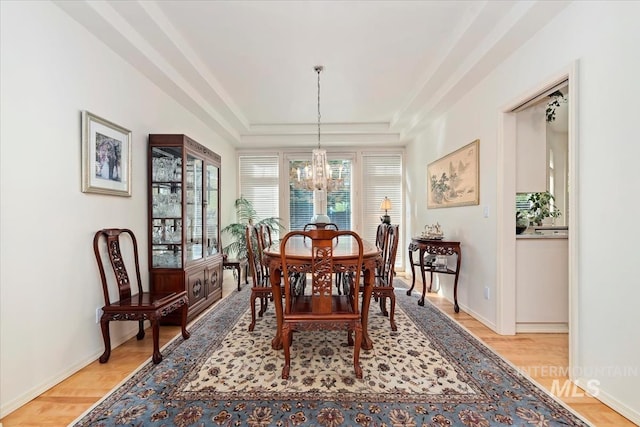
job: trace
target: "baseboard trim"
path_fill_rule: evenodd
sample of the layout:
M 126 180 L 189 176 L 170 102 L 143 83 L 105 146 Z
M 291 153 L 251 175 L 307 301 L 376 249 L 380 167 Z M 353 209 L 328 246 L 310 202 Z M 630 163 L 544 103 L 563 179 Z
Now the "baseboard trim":
M 618 413 L 637 425 L 640 425 L 640 412 L 628 406 L 606 392 L 599 389 L 596 397 L 594 394 L 594 398 L 600 401 L 611 408 Z M 594 380 L 583 377 L 578 377 L 574 382 L 576 385 L 584 390 L 588 390 L 593 389 L 593 384 L 589 382 Z
M 8 402 L 3 402 L 0 408 L 0 418 L 4 418 L 24 405 L 43 394 L 45 392 L 97 360 L 105 351 L 103 346 L 87 357 L 55 376 Z M 112 336 L 112 341 L 111 345 L 112 351 L 123 343 L 136 336 L 138 332 L 138 327 L 137 322 L 126 322 L 132 325 L 119 336 Z
M 460 310 L 465 312 L 493 331 L 493 332 L 497 333 L 497 327 L 495 323 L 490 321 L 489 320 L 473 310 L 472 310 L 467 306 L 462 304 L 461 305 L 459 301 Z M 446 299 L 453 304 L 453 300 Z
M 569 331 L 568 323 L 516 323 L 516 333 L 568 333 Z

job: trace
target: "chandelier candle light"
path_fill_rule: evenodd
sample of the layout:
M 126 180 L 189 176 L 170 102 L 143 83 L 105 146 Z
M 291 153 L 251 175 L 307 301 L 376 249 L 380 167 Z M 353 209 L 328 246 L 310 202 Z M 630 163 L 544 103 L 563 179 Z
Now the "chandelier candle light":
M 329 223 L 330 219 L 327 215 L 327 192 L 338 190 L 343 187 L 342 166 L 338 169 L 338 178 L 333 178 L 333 172 L 327 160 L 326 150 L 322 149 L 320 143 L 321 139 L 320 124 L 321 117 L 320 110 L 320 74 L 324 67 L 320 65 L 314 67 L 314 70 L 317 74 L 317 85 L 318 93 L 317 97 L 318 117 L 317 127 L 318 143 L 318 147 L 312 151 L 311 166 L 307 165 L 303 169 L 297 168 L 296 173 L 296 180 L 294 184 L 296 188 L 313 191 L 314 195 L 314 215 L 310 222 L 317 223 Z

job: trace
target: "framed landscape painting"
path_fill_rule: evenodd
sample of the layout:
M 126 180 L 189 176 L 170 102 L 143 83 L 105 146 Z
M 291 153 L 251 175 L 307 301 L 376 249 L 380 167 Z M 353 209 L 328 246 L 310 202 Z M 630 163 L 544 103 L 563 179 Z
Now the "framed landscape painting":
M 463 147 L 427 165 L 427 208 L 441 208 L 479 204 L 479 140 L 475 140 Z
M 82 111 L 82 192 L 124 196 L 131 196 L 131 131 L 86 111 Z

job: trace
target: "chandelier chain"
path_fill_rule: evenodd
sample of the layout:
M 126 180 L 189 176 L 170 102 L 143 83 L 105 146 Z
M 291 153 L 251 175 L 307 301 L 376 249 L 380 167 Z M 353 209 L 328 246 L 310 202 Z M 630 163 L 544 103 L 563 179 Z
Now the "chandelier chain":
M 321 134 L 320 133 L 321 114 L 320 109 L 320 72 L 322 71 L 322 67 L 318 66 L 317 68 L 316 66 L 317 76 L 317 90 L 318 94 L 317 97 L 318 119 L 318 149 L 320 149 Z
M 314 200 L 314 212 L 324 215 L 328 221 L 326 215 L 326 193 L 342 189 L 344 185 L 343 172 L 343 165 L 339 165 L 337 172 L 337 178 L 334 178 L 332 169 L 327 158 L 326 150 L 321 148 L 321 113 L 320 104 L 321 100 L 320 95 L 321 88 L 320 83 L 320 74 L 324 68 L 322 65 L 315 65 L 314 70 L 317 74 L 317 85 L 318 131 L 318 147 L 312 151 L 312 155 L 311 164 L 304 167 L 292 168 L 291 173 L 291 182 L 295 188 L 313 191 L 315 196 L 317 192 L 324 192 L 324 202 L 317 212 Z

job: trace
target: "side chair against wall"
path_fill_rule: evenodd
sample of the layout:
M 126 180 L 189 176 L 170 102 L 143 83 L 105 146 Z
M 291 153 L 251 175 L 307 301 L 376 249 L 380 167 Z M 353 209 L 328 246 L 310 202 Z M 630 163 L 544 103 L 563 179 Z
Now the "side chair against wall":
M 257 316 L 262 317 L 266 311 L 268 306 L 268 300 L 272 298 L 272 293 L 268 271 L 265 273 L 262 260 L 262 240 L 260 226 L 248 225 L 246 228 L 246 241 L 248 261 L 248 267 L 251 274 L 253 283 L 251 289 L 250 304 L 252 320 L 248 328 L 249 331 L 253 331 L 256 323 L 256 300 L 259 299 L 260 303 L 260 309 Z
M 354 346 L 354 369 L 356 378 L 362 378 L 363 374 L 359 361 L 359 356 L 363 334 L 357 287 L 357 282 L 352 281 L 352 288 L 348 295 L 333 295 L 332 277 L 335 270 L 333 252 L 337 237 L 353 239 L 358 255 L 348 260 L 340 259 L 340 270 L 347 272 L 344 277 L 360 277 L 363 263 L 363 242 L 357 234 L 351 231 L 312 230 L 307 232 L 295 231 L 290 232 L 281 240 L 280 247 L 285 299 L 282 322 L 282 335 L 285 363 L 282 372 L 282 379 L 288 379 L 290 370 L 290 349 L 294 331 L 303 332 L 311 330 L 339 330 L 346 331 L 348 344 Z M 291 273 L 311 273 L 311 294 L 295 294 L 290 285 Z M 303 259 L 298 255 L 287 253 L 287 243 L 293 238 L 310 239 L 312 243 L 307 245 L 311 261 L 309 266 L 309 257 Z M 355 333 L 355 342 L 351 335 Z
M 107 363 L 111 351 L 109 325 L 109 321 L 137 320 L 139 324 L 139 330 L 136 336 L 139 341 L 145 337 L 144 320 L 150 320 L 153 338 L 153 353 L 152 360 L 156 364 L 162 360 L 162 356 L 159 350 L 159 326 L 160 318 L 176 310 L 181 310 L 181 331 L 184 339 L 188 339 L 190 335 L 186 328 L 188 309 L 188 299 L 186 291 L 165 293 L 143 292 L 138 257 L 137 241 L 132 231 L 128 229 L 109 228 L 100 230 L 94 235 L 93 246 L 100 274 L 105 302 L 100 321 L 105 350 L 99 359 L 100 363 Z M 138 293 L 132 296 L 131 284 L 121 250 L 121 241 L 130 241 L 133 251 Z M 113 271 L 118 290 L 118 301 L 111 301 L 109 285 L 103 262 L 103 256 L 107 256 Z M 102 248 L 100 242 L 103 236 L 106 241 L 106 249 Z M 123 239 L 122 235 L 128 235 L 131 239 Z

